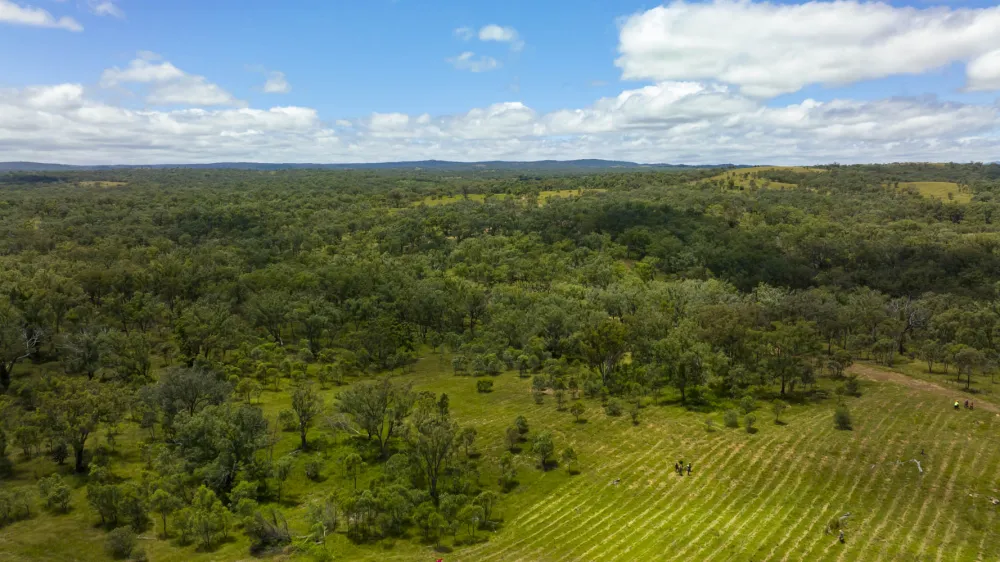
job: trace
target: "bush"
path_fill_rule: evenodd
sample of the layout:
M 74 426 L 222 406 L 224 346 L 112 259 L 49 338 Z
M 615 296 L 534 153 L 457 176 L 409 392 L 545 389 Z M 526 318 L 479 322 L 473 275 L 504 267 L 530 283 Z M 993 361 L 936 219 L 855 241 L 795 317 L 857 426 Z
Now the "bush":
M 836 428 L 842 430 L 853 430 L 853 421 L 849 410 L 846 405 L 842 404 L 836 408 L 834 415 L 834 423 Z
M 57 473 L 49 477 L 40 479 L 38 483 L 39 493 L 46 508 L 52 510 L 62 512 L 68 511 L 71 498 L 72 490 Z
M 706 431 L 710 433 L 715 431 L 715 424 L 714 420 L 710 417 L 706 417 L 705 422 L 705 427 Z
M 520 434 L 523 435 L 529 432 L 529 428 L 527 420 L 524 416 L 518 416 L 515 420 L 514 424 Z
M 266 548 L 271 548 L 288 544 L 292 541 L 284 516 L 277 510 L 271 509 L 267 515 L 259 511 L 254 513 L 253 517 L 246 523 L 245 532 L 251 540 L 251 552 L 256 553 Z
M 278 421 L 284 432 L 285 431 L 296 431 L 298 427 L 297 419 L 294 411 L 290 409 L 284 409 L 279 412 L 278 417 Z
M 535 403 L 539 405 L 544 404 L 544 398 L 545 394 L 538 390 L 533 390 L 532 395 Z
M 753 433 L 753 427 L 757 420 L 756 416 L 751 413 L 746 415 L 744 419 L 746 431 L 749 433 Z
M 477 391 L 480 393 L 488 393 L 492 392 L 493 387 L 494 383 L 492 380 L 478 380 L 476 383 Z
M 112 557 L 122 559 L 130 557 L 135 550 L 137 543 L 137 538 L 131 527 L 124 526 L 116 528 L 109 533 L 106 538 L 105 545 L 106 550 Z
M 849 377 L 842 386 L 841 389 L 842 394 L 856 397 L 861 396 L 861 387 L 860 383 L 856 377 Z
M 734 409 L 729 409 L 724 414 L 724 422 L 726 426 L 731 428 L 735 428 L 739 426 L 738 417 L 739 419 L 738 412 Z
M 751 395 L 745 395 L 740 401 L 740 409 L 744 415 L 750 414 L 752 412 L 757 409 L 755 398 Z
M 787 403 L 781 400 L 775 400 L 772 404 L 772 411 L 775 417 L 775 424 L 780 423 L 780 417 L 783 412 L 789 407 Z
M 605 405 L 605 410 L 608 416 L 612 416 L 615 417 L 619 416 L 623 413 L 624 409 L 622 402 L 616 398 L 610 398 Z
M 322 463 L 320 459 L 315 457 L 312 457 L 305 462 L 304 467 L 305 473 L 308 478 L 313 481 L 318 481 L 321 477 Z

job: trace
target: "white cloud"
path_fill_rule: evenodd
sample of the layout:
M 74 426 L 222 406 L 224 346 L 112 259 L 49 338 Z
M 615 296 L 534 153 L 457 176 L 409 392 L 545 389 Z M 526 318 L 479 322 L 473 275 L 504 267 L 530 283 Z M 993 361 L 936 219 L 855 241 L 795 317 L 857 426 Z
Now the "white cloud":
M 501 66 L 500 62 L 492 57 L 482 55 L 477 58 L 475 54 L 470 51 L 466 51 L 457 56 L 446 59 L 450 64 L 459 70 L 467 70 L 473 72 L 482 72 L 496 69 Z
M 0 23 L 50 28 L 57 28 L 77 32 L 83 31 L 83 27 L 74 19 L 66 16 L 57 18 L 44 9 L 26 5 L 22 5 L 9 0 L 0 0 Z
M 967 66 L 967 85 L 966 89 L 970 91 L 977 91 L 1000 90 L 1000 48 L 999 49 L 986 53 L 971 61 Z
M 456 160 L 609 158 L 644 162 L 703 163 L 788 163 L 994 160 L 1000 151 L 1000 106 L 944 102 L 931 97 L 893 98 L 873 101 L 839 100 L 771 106 L 734 88 L 694 81 L 663 81 L 597 100 L 586 106 L 541 113 L 516 100 L 449 115 L 375 113 L 360 119 L 332 119 L 327 126 L 314 109 L 303 107 L 243 108 L 131 109 L 96 100 L 78 83 L 0 90 L 0 151 L 6 159 L 87 163 L 163 163 L 223 161 L 342 162 L 437 159 Z M 139 83 L 151 85 L 167 106 L 178 105 L 168 89 L 191 78 L 166 62 L 147 55 L 124 69 L 113 69 L 104 78 L 108 84 Z M 221 95 L 209 88 L 199 95 L 206 100 Z
M 243 103 L 219 86 L 208 81 L 205 77 L 186 73 L 167 61 L 162 61 L 159 55 L 146 51 L 140 51 L 136 59 L 132 60 L 126 68 L 112 67 L 103 72 L 100 83 L 105 88 L 120 86 L 127 84 L 144 84 L 149 86 L 145 98 L 148 103 L 155 105 L 191 105 L 200 106 L 223 105 L 242 105 Z
M 469 27 L 464 26 L 458 28 L 453 31 L 454 35 L 462 40 L 466 41 L 470 39 L 475 36 L 475 31 Z
M 147 51 L 139 52 L 139 58 L 132 60 L 126 68 L 113 67 L 105 70 L 102 74 L 101 85 L 105 87 L 113 87 L 123 83 L 153 83 L 166 82 L 181 79 L 187 75 L 169 62 L 155 63 L 160 59 L 159 55 Z
M 124 13 L 116 4 L 109 0 L 89 0 L 89 6 L 91 11 L 95 14 L 101 16 L 109 16 L 121 19 L 125 17 Z
M 520 40 L 518 32 L 513 27 L 505 27 L 494 24 L 490 24 L 481 28 L 478 33 L 478 37 L 480 41 L 491 41 L 509 43 L 512 50 L 518 51 L 522 49 L 525 44 Z
M 274 71 L 269 73 L 263 89 L 264 93 L 288 93 L 291 91 L 291 87 L 286 78 L 283 72 Z
M 895 7 L 882 3 L 862 3 L 855 0 L 793 4 L 752 3 L 745 0 L 716 0 L 708 4 L 676 2 L 633 15 L 622 23 L 619 40 L 620 57 L 616 60 L 624 79 L 675 80 L 710 80 L 736 85 L 748 96 L 770 97 L 799 90 L 807 84 L 841 85 L 893 75 L 922 73 L 958 61 L 963 63 L 1000 47 L 1000 7 L 969 9 Z

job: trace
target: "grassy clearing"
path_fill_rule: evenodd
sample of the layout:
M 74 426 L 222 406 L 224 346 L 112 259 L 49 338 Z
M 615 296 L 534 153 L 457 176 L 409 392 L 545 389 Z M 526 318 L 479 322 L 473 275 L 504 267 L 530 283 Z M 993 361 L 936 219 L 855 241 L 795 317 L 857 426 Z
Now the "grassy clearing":
M 732 179 L 734 187 L 744 189 L 753 187 L 769 189 L 782 189 L 795 188 L 796 184 L 771 181 L 763 178 L 759 179 L 754 178 L 755 174 L 763 171 L 782 170 L 799 173 L 816 172 L 814 173 L 824 172 L 824 170 L 818 168 L 800 167 L 791 166 L 787 167 L 775 166 L 760 166 L 756 167 L 732 169 L 712 177 L 708 180 L 718 180 L 723 182 L 727 182 Z
M 109 181 L 81 181 L 77 183 L 81 187 L 102 187 L 106 188 L 119 187 L 127 185 L 127 182 Z
M 584 195 L 586 193 L 594 193 L 605 192 L 607 189 L 580 189 L 576 190 L 551 190 L 538 192 L 538 201 L 539 205 L 544 205 L 549 200 L 555 198 L 565 198 Z M 449 196 L 430 196 L 414 204 L 414 206 L 424 205 L 433 206 L 444 205 L 456 203 L 466 199 L 463 195 L 453 195 Z M 471 201 L 482 202 L 487 199 L 487 195 L 481 194 L 469 194 L 467 199 Z M 502 194 L 489 194 L 490 199 L 502 200 L 512 197 L 508 194 L 500 193 Z
M 988 499 L 999 495 L 995 475 L 1000 465 L 1000 418 L 984 409 L 954 412 L 947 397 L 920 387 L 889 382 L 865 382 L 863 397 L 847 399 L 854 417 L 855 431 L 837 431 L 832 424 L 834 396 L 817 404 L 795 404 L 783 415 L 784 425 L 775 424 L 766 403 L 759 404 L 757 433 L 723 427 L 720 414 L 713 414 L 717 430 L 706 431 L 705 416 L 670 403 L 644 407 L 638 426 L 627 417 L 606 417 L 598 401 L 584 400 L 586 423 L 576 423 L 569 411 L 558 411 L 551 396 L 541 406 L 533 403 L 529 381 L 509 372 L 496 378 L 493 393 L 477 394 L 474 378 L 451 376 L 448 356 L 431 355 L 419 361 L 414 372 L 402 375 L 420 390 L 449 393 L 453 417 L 478 428 L 483 482 L 495 483 L 497 460 L 504 450 L 503 431 L 517 415 L 527 416 L 532 432 L 552 430 L 558 452 L 570 445 L 579 453 L 581 474 L 572 476 L 562 467 L 542 473 L 527 452 L 519 455 L 519 486 L 503 497 L 500 512 L 505 525 L 487 542 L 454 550 L 446 559 L 475 561 L 546 560 L 994 560 L 1000 557 L 998 509 Z M 71 514 L 59 516 L 43 514 L 0 530 L 0 549 L 5 560 L 103 560 L 104 530 L 98 529 L 82 488 L 77 490 Z M 311 438 L 326 441 L 325 481 L 318 485 L 305 479 L 300 459 L 286 487 L 285 509 L 294 533 L 301 531 L 306 502 L 336 487 L 351 486 L 338 462 L 350 446 L 337 435 L 314 429 Z M 409 560 L 441 556 L 410 540 L 358 546 L 337 533 L 327 544 L 340 560 Z M 141 543 L 154 561 L 247 559 L 247 544 L 241 533 L 212 553 L 202 553 L 160 539 L 150 530 Z M 136 428 L 121 437 L 120 472 L 135 473 L 142 467 L 136 445 L 142 437 Z M 38 459 L 18 465 L 17 486 L 55 469 L 50 460 Z M 261 403 L 270 418 L 290 403 L 286 392 L 266 392 Z M 830 520 L 848 512 L 845 545 L 824 530 Z M 292 452 L 298 444 L 295 435 L 286 433 L 275 455 Z M 692 476 L 677 476 L 672 467 L 678 458 L 694 464 Z M 358 484 L 364 487 L 377 469 L 371 467 Z M 328 404 L 339 390 L 332 388 L 324 393 Z M 830 391 L 834 383 L 823 381 L 820 387 Z M 909 459 L 921 460 L 922 474 Z
M 958 184 L 951 182 L 934 182 L 904 182 L 899 184 L 900 188 L 915 188 L 922 196 L 947 201 L 952 201 L 960 203 L 968 203 L 972 197 L 970 193 L 960 191 Z

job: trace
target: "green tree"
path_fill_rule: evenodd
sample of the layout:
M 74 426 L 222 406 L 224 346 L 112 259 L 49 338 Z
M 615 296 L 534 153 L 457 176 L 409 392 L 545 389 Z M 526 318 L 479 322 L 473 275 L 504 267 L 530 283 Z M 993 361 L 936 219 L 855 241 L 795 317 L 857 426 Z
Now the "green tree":
M 389 442 L 396 432 L 400 430 L 405 420 L 411 414 L 415 397 L 409 386 L 397 385 L 386 377 L 378 381 L 361 382 L 340 393 L 338 397 L 338 409 L 351 417 L 360 428 L 367 433 L 369 439 L 373 438 L 378 441 L 383 458 L 387 456 Z
M 345 457 L 344 462 L 346 474 L 352 479 L 355 490 L 357 489 L 357 480 L 365 465 L 364 461 L 360 455 L 356 453 L 351 453 Z
M 323 403 L 321 398 L 315 388 L 311 383 L 304 383 L 296 386 L 292 393 L 292 408 L 296 415 L 302 450 L 307 450 L 308 446 L 307 441 L 307 433 L 309 428 L 314 424 L 317 417 L 323 410 Z
M 410 434 L 410 445 L 414 461 L 419 467 L 427 483 L 429 494 L 438 502 L 438 489 L 440 478 L 452 455 L 458 432 L 458 425 L 446 417 L 430 416 L 419 420 L 415 423 Z
M 43 334 L 40 330 L 34 329 L 27 324 L 19 311 L 8 304 L 0 303 L 0 390 L 6 391 L 10 386 L 13 369 L 17 363 L 31 356 L 36 350 Z
M 572 447 L 567 447 L 562 453 L 561 457 L 562 463 L 566 466 L 567 472 L 571 473 L 575 472 L 573 468 L 576 463 L 578 459 L 577 454 Z
M 552 437 L 550 432 L 543 432 L 536 435 L 532 443 L 532 452 L 538 459 L 543 471 L 547 470 L 548 461 L 555 449 L 553 442 Z
M 599 373 L 604 386 L 608 386 L 612 376 L 629 349 L 628 332 L 624 324 L 619 320 L 611 318 L 606 318 L 596 325 L 584 331 L 580 338 L 583 357 L 589 366 Z
M 163 537 L 169 537 L 168 524 L 168 516 L 181 508 L 181 501 L 166 490 L 161 488 L 157 490 L 149 497 L 150 509 L 161 517 Z

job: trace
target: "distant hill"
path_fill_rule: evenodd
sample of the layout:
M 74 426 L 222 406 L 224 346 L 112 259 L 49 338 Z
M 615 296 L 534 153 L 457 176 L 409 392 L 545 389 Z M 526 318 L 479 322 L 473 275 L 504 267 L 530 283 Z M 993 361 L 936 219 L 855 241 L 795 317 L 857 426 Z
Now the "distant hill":
M 265 171 L 299 169 L 377 169 L 414 170 L 450 170 L 461 171 L 484 170 L 555 170 L 578 169 L 667 169 L 671 168 L 688 169 L 726 167 L 743 167 L 725 164 L 697 166 L 666 164 L 641 164 L 633 162 L 592 159 L 583 160 L 501 161 L 462 162 L 431 160 L 421 161 L 370 163 L 318 164 L 227 162 L 200 164 L 175 164 L 131 166 L 125 165 L 71 165 L 33 162 L 0 162 L 0 172 L 6 171 L 31 172 L 110 170 L 132 168 L 158 169 L 171 168 L 260 170 Z

